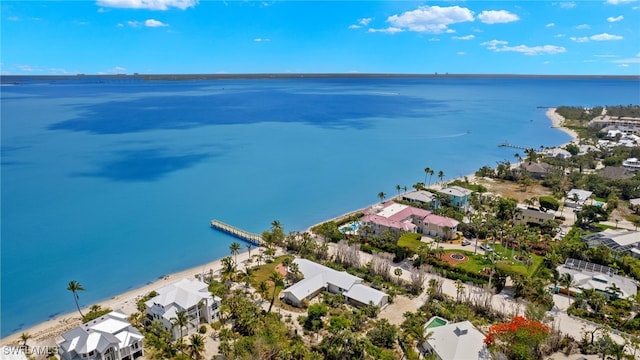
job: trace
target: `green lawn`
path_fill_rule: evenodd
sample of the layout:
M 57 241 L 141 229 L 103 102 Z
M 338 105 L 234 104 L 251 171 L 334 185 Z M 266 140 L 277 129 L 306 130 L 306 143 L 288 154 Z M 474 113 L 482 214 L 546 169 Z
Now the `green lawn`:
M 400 247 L 407 248 L 413 251 L 414 251 L 421 245 L 425 244 L 425 243 L 421 241 L 421 236 L 420 234 L 412 233 L 405 233 L 399 238 L 397 242 L 397 246 Z
M 532 255 L 532 264 L 528 267 L 523 263 L 515 260 L 511 257 L 512 249 L 506 249 L 497 243 L 494 248 L 494 254 L 496 261 L 496 266 L 506 272 L 512 272 L 521 274 L 525 276 L 531 276 L 535 270 L 540 266 L 543 260 L 543 257 L 533 254 Z M 444 253 L 461 253 L 469 257 L 468 261 L 454 265 L 457 267 L 476 273 L 487 267 L 491 267 L 491 263 L 484 255 L 476 254 L 474 255 L 472 251 L 448 250 Z M 520 254 L 521 251 L 516 250 L 512 252 L 514 257 Z
M 286 257 L 292 257 L 289 255 L 283 255 L 276 258 L 270 263 L 266 263 L 259 266 L 254 266 L 254 274 L 253 278 L 252 285 L 255 289 L 258 289 L 261 282 L 264 281 L 266 282 L 269 288 L 268 292 L 269 296 L 266 300 L 269 301 L 270 297 L 273 292 L 273 283 L 268 279 L 274 271 L 277 265 L 281 264 Z M 282 287 L 278 287 L 276 290 L 275 300 L 274 305 L 282 307 L 284 304 L 280 302 L 279 297 L 279 293 L 282 289 Z

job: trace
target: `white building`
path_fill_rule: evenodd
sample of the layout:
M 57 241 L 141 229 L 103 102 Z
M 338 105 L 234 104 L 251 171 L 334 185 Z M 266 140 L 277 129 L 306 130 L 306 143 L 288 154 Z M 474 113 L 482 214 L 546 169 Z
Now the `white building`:
M 631 171 L 635 171 L 640 170 L 640 161 L 636 158 L 628 158 L 622 162 L 622 166 L 626 169 Z
M 388 303 L 388 294 L 361 284 L 362 279 L 342 271 L 338 271 L 305 259 L 297 258 L 292 262 L 296 263 L 304 278 L 295 284 L 281 291 L 284 301 L 295 306 L 300 306 L 304 300 L 309 300 L 325 290 L 335 294 L 341 293 L 347 301 L 357 306 L 360 306 L 372 304 L 378 307 L 382 307 Z
M 565 206 L 572 207 L 582 206 L 589 199 L 593 193 L 590 191 L 578 189 L 571 189 L 567 194 L 565 198 Z
M 534 223 L 535 224 L 543 224 L 545 221 L 554 220 L 555 216 L 553 212 L 545 212 L 522 204 L 518 204 L 516 210 L 514 214 L 514 222 L 518 224 Z
M 57 342 L 61 358 L 65 360 L 133 360 L 143 356 L 143 335 L 127 321 L 126 315 L 116 310 L 101 317 L 88 322 L 63 334 L 62 339 Z
M 558 266 L 557 269 L 560 275 L 567 273 L 570 274 L 574 282 L 574 287 L 568 290 L 573 294 L 580 293 L 584 290 L 593 289 L 609 296 L 616 296 L 622 298 L 627 298 L 637 293 L 637 287 L 636 283 L 633 279 L 617 275 L 617 270 L 608 267 L 579 260 L 570 258 L 565 261 L 565 264 Z M 615 295 L 612 290 L 614 286 L 621 291 Z
M 492 358 L 484 342 L 485 335 L 476 328 L 468 321 L 457 322 L 427 329 L 427 331 L 432 333 L 422 345 L 423 349 L 428 353 L 434 354 L 438 360 L 458 360 L 475 359 L 487 360 Z
M 606 229 L 606 230 L 599 232 L 582 236 L 581 239 L 593 248 L 603 245 L 615 252 L 619 253 L 623 253 L 627 252 L 631 255 L 637 258 L 640 258 L 640 231 L 631 231 L 624 229 Z
M 201 324 L 208 324 L 215 320 L 219 315 L 219 308 L 221 300 L 219 297 L 214 297 L 208 290 L 208 285 L 202 281 L 183 278 L 179 281 L 157 290 L 158 295 L 149 300 L 145 303 L 147 320 L 149 323 L 155 321 L 160 321 L 165 329 L 171 331 L 174 339 L 194 333 Z M 184 312 L 188 319 L 188 325 L 184 328 L 174 327 L 173 324 L 178 316 L 178 312 Z

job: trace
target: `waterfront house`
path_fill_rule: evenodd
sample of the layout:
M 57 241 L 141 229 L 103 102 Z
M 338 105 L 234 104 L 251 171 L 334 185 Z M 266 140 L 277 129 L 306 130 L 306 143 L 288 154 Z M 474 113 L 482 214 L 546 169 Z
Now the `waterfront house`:
M 448 197 L 451 204 L 455 206 L 464 211 L 469 210 L 469 199 L 473 191 L 459 186 L 449 186 L 437 191 L 440 192 L 439 193 Z
M 133 360 L 142 357 L 144 353 L 143 346 L 143 335 L 127 321 L 127 316 L 118 310 L 109 313 L 62 334 L 62 339 L 57 342 L 60 357 L 65 360 L 76 360 L 80 359 L 95 360 Z
M 401 198 L 406 201 L 417 204 L 424 205 L 431 207 L 433 207 L 436 201 L 436 197 L 434 193 L 424 190 L 416 190 L 418 191 L 413 191 L 403 194 Z
M 552 157 L 563 159 L 567 159 L 571 157 L 572 155 L 570 152 L 565 149 L 561 148 L 551 148 L 547 150 L 546 149 L 545 153 L 547 156 Z
M 432 333 L 422 345 L 425 353 L 435 355 L 435 359 L 442 360 L 471 359 L 487 360 L 492 358 L 484 342 L 485 335 L 468 321 L 464 321 L 456 323 L 452 323 L 424 330 Z
M 577 189 L 571 189 L 567 194 L 565 198 L 564 205 L 570 207 L 575 207 L 582 206 L 591 196 L 593 192 L 585 190 Z
M 553 167 L 552 165 L 545 163 L 540 163 L 528 161 L 529 162 L 524 162 L 520 164 L 520 169 L 529 173 L 530 177 L 534 179 L 544 179 Z
M 531 207 L 520 204 L 518 204 L 516 209 L 514 213 L 514 222 L 517 224 L 535 224 L 542 225 L 545 221 L 554 220 L 555 216 L 553 212 L 542 211 L 536 208 Z
M 342 271 L 338 271 L 306 259 L 297 258 L 293 262 L 297 265 L 304 278 L 295 284 L 281 291 L 282 300 L 294 306 L 301 306 L 305 301 L 309 301 L 319 294 L 325 291 L 335 294 L 342 294 L 346 301 L 356 306 L 362 306 L 371 304 L 378 307 L 382 307 L 388 303 L 388 295 L 385 293 L 362 284 L 362 279 Z
M 365 210 L 365 216 L 359 221 L 365 226 L 375 235 L 379 235 L 388 230 L 395 232 L 399 235 L 402 232 L 414 232 L 426 235 L 437 236 L 447 239 L 455 237 L 459 223 L 457 220 L 433 214 L 430 211 L 390 201 L 382 205 L 377 205 Z
M 162 324 L 165 329 L 172 332 L 173 339 L 194 333 L 201 324 L 208 324 L 219 317 L 220 298 L 212 296 L 208 289 L 208 285 L 200 280 L 184 278 L 176 282 L 163 287 L 157 290 L 158 295 L 145 302 L 146 323 L 158 321 Z M 182 310 L 188 318 L 188 322 L 187 326 L 181 329 L 172 325 L 178 315 Z
M 635 280 L 630 278 L 617 275 L 618 270 L 604 266 L 576 259 L 569 258 L 565 262 L 565 264 L 558 266 L 557 270 L 560 275 L 565 274 L 570 274 L 575 285 L 569 289 L 570 294 L 576 294 L 586 290 L 592 289 L 602 293 L 608 297 L 617 298 L 627 298 L 637 293 L 637 286 Z M 555 289 L 565 291 L 564 289 L 559 288 Z

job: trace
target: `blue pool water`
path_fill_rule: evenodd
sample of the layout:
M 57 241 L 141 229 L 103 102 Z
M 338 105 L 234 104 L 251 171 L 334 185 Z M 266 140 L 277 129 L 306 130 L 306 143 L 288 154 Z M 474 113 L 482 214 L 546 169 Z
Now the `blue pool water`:
M 1 207 L 1 333 L 2 337 L 61 313 L 75 311 L 73 299 L 66 287 L 70 280 L 79 281 L 87 290 L 80 293 L 80 305 L 88 305 L 149 282 L 165 274 L 193 267 L 228 254 L 232 238 L 209 228 L 209 220 L 214 218 L 253 232 L 261 233 L 277 218 L 287 231 L 302 230 L 316 223 L 377 202 L 377 193 L 395 194 L 396 185 L 408 186 L 424 180 L 424 167 L 444 171 L 446 180 L 471 173 L 483 165 L 495 166 L 497 161 L 514 161 L 515 150 L 496 146 L 505 141 L 526 147 L 553 146 L 569 141 L 567 134 L 552 128 L 541 106 L 619 104 L 637 103 L 640 98 L 638 81 L 609 79 L 461 78 L 428 79 L 302 79 L 113 83 L 37 83 L 2 87 Z

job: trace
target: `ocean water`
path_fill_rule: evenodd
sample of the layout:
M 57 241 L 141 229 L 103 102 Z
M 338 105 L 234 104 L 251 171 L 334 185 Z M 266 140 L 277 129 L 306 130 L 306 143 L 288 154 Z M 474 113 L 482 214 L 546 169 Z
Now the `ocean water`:
M 438 78 L 434 79 L 292 79 L 107 83 L 93 84 L 76 82 L 34 83 L 1 87 L 1 287 L 0 332 L 3 337 L 49 318 L 75 309 L 72 294 L 65 289 L 70 280 L 79 281 L 87 290 L 80 293 L 81 306 L 89 305 L 145 284 L 165 274 L 189 268 L 229 254 L 229 245 L 234 239 L 208 227 L 213 217 L 255 233 L 268 229 L 272 220 L 280 220 L 286 231 L 303 230 L 315 223 L 376 202 L 379 191 L 394 195 L 396 185 L 409 186 L 424 179 L 424 167 L 444 172 L 446 180 L 468 174 L 484 165 L 495 166 L 497 161 L 515 161 L 516 150 L 496 146 L 503 141 L 528 147 L 553 146 L 568 142 L 568 135 L 551 127 L 541 106 L 575 105 L 582 106 L 640 103 L 639 82 L 618 79 Z

